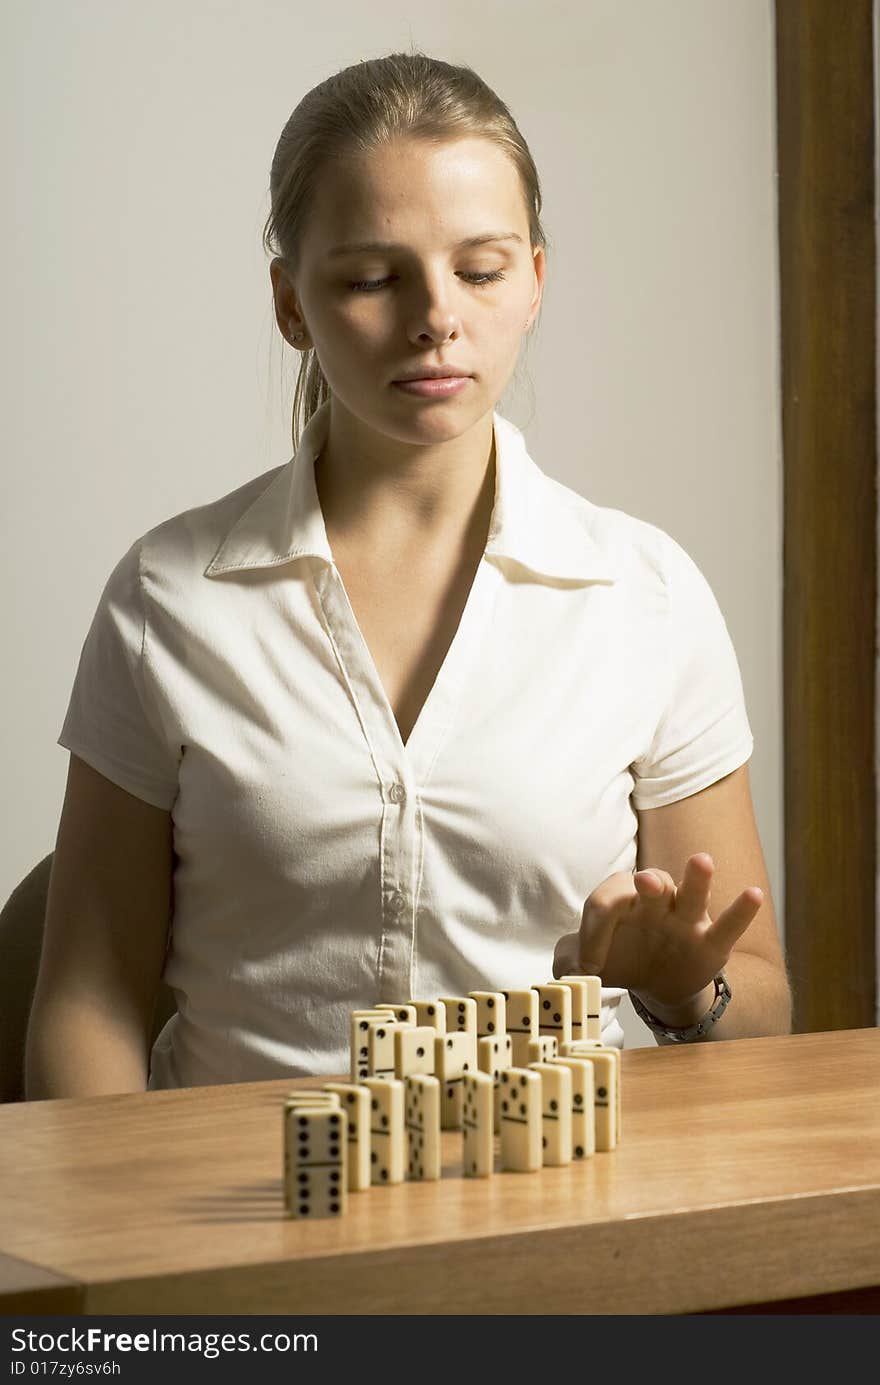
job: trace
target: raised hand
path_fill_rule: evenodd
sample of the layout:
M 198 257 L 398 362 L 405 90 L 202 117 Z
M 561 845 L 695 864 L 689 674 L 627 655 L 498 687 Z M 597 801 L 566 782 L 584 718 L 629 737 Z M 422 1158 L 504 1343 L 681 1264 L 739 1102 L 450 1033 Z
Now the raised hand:
M 715 864 L 707 853 L 696 853 L 686 861 L 683 878 L 678 887 L 666 871 L 648 867 L 633 874 L 622 870 L 609 876 L 587 897 L 579 931 L 564 935 L 555 946 L 553 977 L 574 973 L 599 974 L 604 985 L 635 990 L 650 1010 L 652 1000 L 662 1007 L 683 1006 L 700 994 L 728 960 L 734 947 L 761 907 L 764 892 L 757 886 L 747 887 L 714 921 L 709 914 L 710 886 Z

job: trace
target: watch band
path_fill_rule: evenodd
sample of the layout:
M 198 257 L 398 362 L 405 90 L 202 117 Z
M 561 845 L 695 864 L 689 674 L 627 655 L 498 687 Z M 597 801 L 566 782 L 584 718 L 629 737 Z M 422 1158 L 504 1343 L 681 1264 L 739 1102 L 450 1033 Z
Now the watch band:
M 723 969 L 714 978 L 715 996 L 709 1010 L 698 1023 L 682 1028 L 673 1028 L 666 1025 L 650 1013 L 635 993 L 630 991 L 630 999 L 636 1012 L 648 1027 L 655 1033 L 677 1043 L 690 1042 L 703 1036 L 718 1020 L 724 1012 L 731 998 L 732 990 Z

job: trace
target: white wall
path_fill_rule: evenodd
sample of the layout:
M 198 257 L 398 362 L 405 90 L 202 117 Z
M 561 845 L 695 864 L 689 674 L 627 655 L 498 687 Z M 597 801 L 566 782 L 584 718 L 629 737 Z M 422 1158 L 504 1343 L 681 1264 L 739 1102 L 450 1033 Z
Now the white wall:
M 2 550 L 6 811 L 0 870 L 2 897 L 54 844 L 69 756 L 56 743 L 83 639 L 105 579 L 131 541 L 164 517 L 216 497 L 288 458 L 292 360 L 273 323 L 267 263 L 260 246 L 271 156 L 285 119 L 307 89 L 349 62 L 410 46 L 474 66 L 511 106 L 541 172 L 551 253 L 539 332 L 500 408 L 525 430 L 532 453 L 545 470 L 600 504 L 614 505 L 666 528 L 692 554 L 714 587 L 739 654 L 756 748 L 750 765 L 756 811 L 780 920 L 783 902 L 781 715 L 781 531 L 773 0 L 565 0 L 561 3 L 483 3 L 478 25 L 471 2 L 299 5 L 268 0 L 152 0 L 6 0 L 0 19 L 6 184 L 15 194 L 3 227 L 3 414 L 8 437 Z M 628 1042 L 648 1035 L 633 1016 Z

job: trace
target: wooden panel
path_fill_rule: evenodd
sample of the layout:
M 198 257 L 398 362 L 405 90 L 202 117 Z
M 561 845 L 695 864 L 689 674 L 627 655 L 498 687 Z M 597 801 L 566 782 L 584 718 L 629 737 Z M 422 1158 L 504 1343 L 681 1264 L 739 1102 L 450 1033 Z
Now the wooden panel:
M 877 586 L 874 113 L 871 1 L 776 0 L 776 26 L 784 496 L 784 703 L 785 929 L 797 1031 L 832 1030 L 873 1024 L 876 1018 L 875 893 L 876 866 L 875 677 Z
M 84 1294 L 81 1286 L 64 1277 L 23 1260 L 0 1254 L 0 1315 L 51 1314 L 77 1314 L 84 1311 Z
M 257 1264 L 223 1270 L 96 1284 L 87 1291 L 87 1311 L 94 1314 L 162 1313 L 385 1314 L 467 1315 L 476 1314 L 682 1314 L 799 1290 L 806 1293 L 818 1284 L 846 1284 L 852 1275 L 879 1278 L 880 1206 L 874 1192 L 715 1208 L 698 1213 L 520 1231 L 513 1236 L 446 1240 L 379 1252 Z M 816 1243 L 822 1244 L 826 1265 L 816 1263 Z
M 814 1315 L 818 1314 L 875 1315 L 880 1313 L 880 1286 L 866 1289 L 794 1299 L 785 1299 L 767 1303 L 753 1303 L 733 1308 L 711 1310 L 715 1315 L 752 1314 L 803 1314 Z
M 461 1135 L 444 1132 L 442 1180 L 352 1193 L 345 1218 L 307 1223 L 286 1219 L 281 1201 L 282 1097 L 292 1087 L 322 1085 L 321 1078 L 0 1106 L 0 1247 L 85 1284 L 85 1312 L 528 1313 L 678 1313 L 866 1288 L 880 1284 L 880 1029 L 624 1051 L 622 1055 L 624 1138 L 617 1149 L 567 1167 L 467 1181 L 461 1175 Z

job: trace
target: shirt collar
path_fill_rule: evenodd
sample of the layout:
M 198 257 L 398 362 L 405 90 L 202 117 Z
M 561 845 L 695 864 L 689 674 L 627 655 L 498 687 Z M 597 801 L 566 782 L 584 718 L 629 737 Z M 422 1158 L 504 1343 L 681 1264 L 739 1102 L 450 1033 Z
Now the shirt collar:
M 484 555 L 488 559 L 511 560 L 541 577 L 614 582 L 619 574 L 609 554 L 591 533 L 591 503 L 569 491 L 540 470 L 528 453 L 522 432 L 495 410 L 493 416 L 496 463 L 495 499 Z M 307 422 L 296 453 L 227 533 L 204 573 L 211 578 L 232 570 L 275 566 L 307 555 L 334 564 L 315 483 L 314 464 L 326 440 L 330 416 L 330 400 L 325 400 Z

